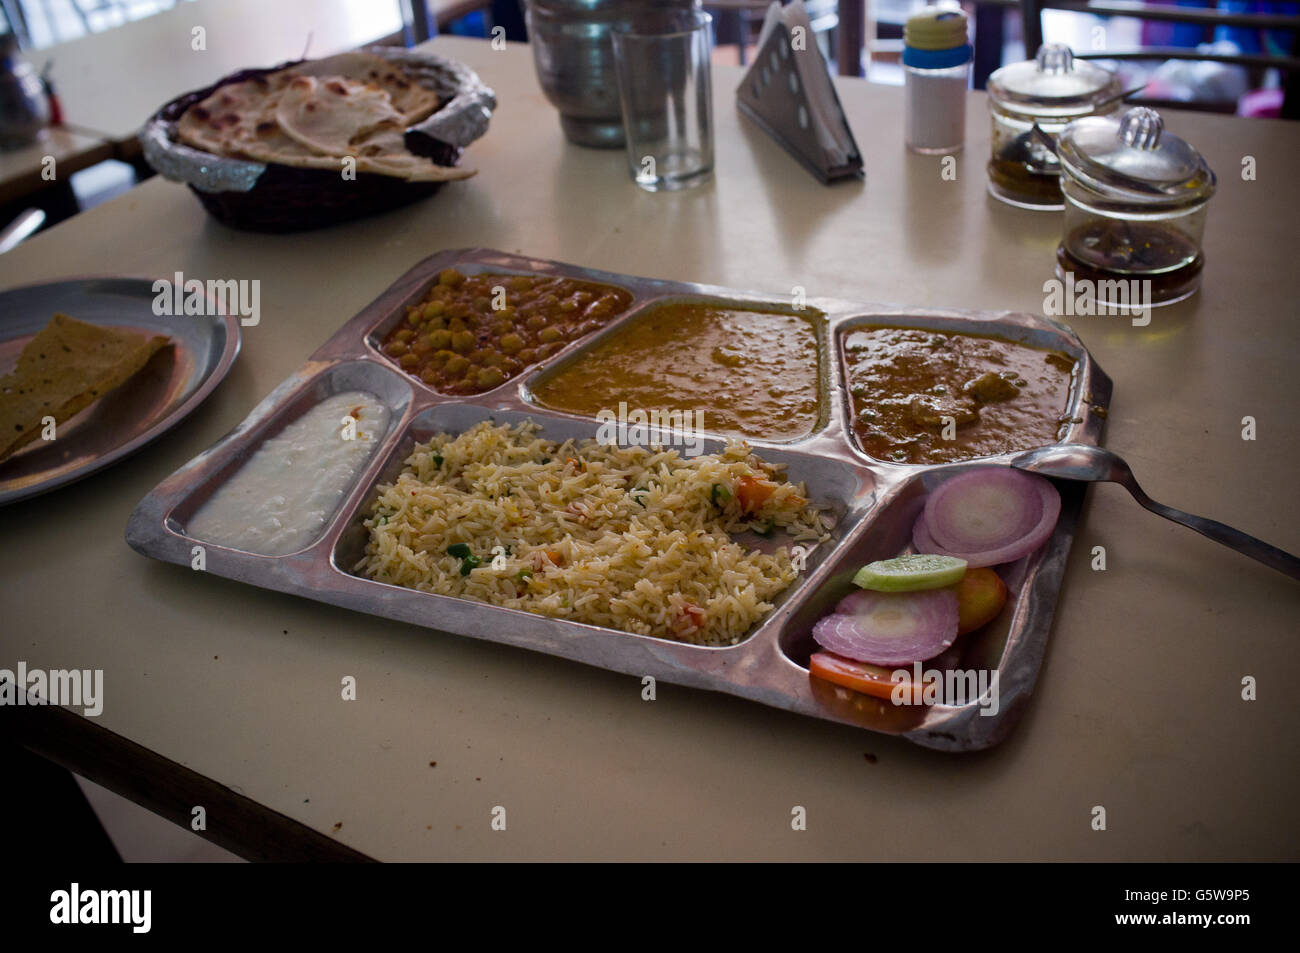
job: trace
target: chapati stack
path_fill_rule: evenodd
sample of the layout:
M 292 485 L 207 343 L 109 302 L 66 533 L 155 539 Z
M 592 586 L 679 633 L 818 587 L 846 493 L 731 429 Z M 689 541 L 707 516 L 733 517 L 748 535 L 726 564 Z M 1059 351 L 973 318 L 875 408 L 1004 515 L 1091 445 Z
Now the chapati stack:
M 302 168 L 348 170 L 350 159 L 355 172 L 373 173 L 411 181 L 436 182 L 465 178 L 474 174 L 472 169 L 436 165 L 430 159 L 414 154 L 405 147 L 405 129 L 433 115 L 440 105 L 437 93 L 423 86 L 397 64 L 369 52 L 357 51 L 309 62 L 218 87 L 209 97 L 188 107 L 177 123 L 176 134 L 181 142 L 212 154 Z

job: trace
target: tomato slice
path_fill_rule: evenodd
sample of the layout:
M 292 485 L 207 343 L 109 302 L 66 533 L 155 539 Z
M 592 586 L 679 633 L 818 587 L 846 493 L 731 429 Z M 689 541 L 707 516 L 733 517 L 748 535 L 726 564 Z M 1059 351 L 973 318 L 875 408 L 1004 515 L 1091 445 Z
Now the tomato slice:
M 753 513 L 758 511 L 761 507 L 773 494 L 777 488 L 777 484 L 771 481 L 745 476 L 738 480 L 736 494 L 742 509 L 746 513 Z
M 997 618 L 1008 598 L 1008 590 L 1000 576 L 991 568 L 967 569 L 965 576 L 953 587 L 958 597 L 959 625 L 958 634 L 965 634 L 980 628 Z
M 901 683 L 893 680 L 893 669 L 848 659 L 826 652 L 818 652 L 811 655 L 809 667 L 811 675 L 844 687 L 885 700 L 893 700 L 895 691 L 902 684 L 902 701 L 917 704 L 922 702 L 923 685 L 914 685 L 910 677 Z

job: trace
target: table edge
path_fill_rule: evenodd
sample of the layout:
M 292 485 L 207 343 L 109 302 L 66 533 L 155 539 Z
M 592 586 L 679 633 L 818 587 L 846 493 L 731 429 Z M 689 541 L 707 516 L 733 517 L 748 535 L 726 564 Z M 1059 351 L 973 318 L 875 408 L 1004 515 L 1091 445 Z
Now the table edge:
M 252 862 L 375 862 L 372 858 L 288 816 L 272 810 L 218 782 L 61 707 L 42 705 L 4 706 L 0 716 L 0 735 L 190 831 L 193 806 L 204 805 L 209 827 L 195 832 L 201 837 Z

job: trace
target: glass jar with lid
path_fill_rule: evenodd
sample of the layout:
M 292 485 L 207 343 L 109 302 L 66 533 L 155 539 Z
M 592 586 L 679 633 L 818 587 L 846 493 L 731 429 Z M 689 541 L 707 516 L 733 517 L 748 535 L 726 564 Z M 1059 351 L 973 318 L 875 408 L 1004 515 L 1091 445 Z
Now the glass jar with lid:
M 1166 131 L 1158 111 L 1138 106 L 1120 116 L 1090 117 L 1072 122 L 1059 136 L 1058 149 L 1065 203 L 1064 235 L 1057 252 L 1057 273 L 1063 280 L 1070 271 L 1076 280 L 1087 279 L 1096 283 L 1098 302 L 1116 305 L 1127 304 L 1109 297 L 1107 287 L 1130 297 L 1131 289 L 1120 289 L 1115 278 L 1148 281 L 1142 300 L 1153 305 L 1168 304 L 1190 296 L 1199 287 L 1204 261 L 1202 242 L 1208 204 L 1216 188 L 1216 177 L 1201 154 L 1185 141 Z
M 988 189 L 993 196 L 1012 205 L 1033 209 L 1058 210 L 1063 207 L 1057 158 L 1031 131 L 1035 124 L 1054 139 L 1069 122 L 1085 116 L 1110 114 L 1120 105 L 1120 82 L 1114 74 L 1085 60 L 1076 60 L 1068 46 L 1050 42 L 1039 49 L 1035 59 L 1005 66 L 992 73 L 987 83 L 992 125 L 992 155 L 988 165 Z

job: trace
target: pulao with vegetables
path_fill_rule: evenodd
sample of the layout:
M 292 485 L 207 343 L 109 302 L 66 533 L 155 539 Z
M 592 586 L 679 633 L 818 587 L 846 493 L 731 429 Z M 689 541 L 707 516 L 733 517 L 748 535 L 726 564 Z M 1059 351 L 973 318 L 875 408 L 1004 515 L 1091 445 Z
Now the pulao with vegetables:
M 728 443 L 724 452 L 687 458 L 670 449 L 603 445 L 594 440 L 555 442 L 540 437 L 538 424 L 498 425 L 485 421 L 459 435 L 442 433 L 415 447 L 394 483 L 382 486 L 364 524 L 370 534 L 365 556 L 353 570 L 373 580 L 608 628 L 702 645 L 730 645 L 743 639 L 797 577 L 788 545 L 769 553 L 747 547 L 734 537 L 749 530 L 763 536 L 786 535 L 791 543 L 827 540 L 832 521 L 826 509 L 809 503 L 804 486 L 786 481 L 782 466 L 759 459 L 741 442 Z

